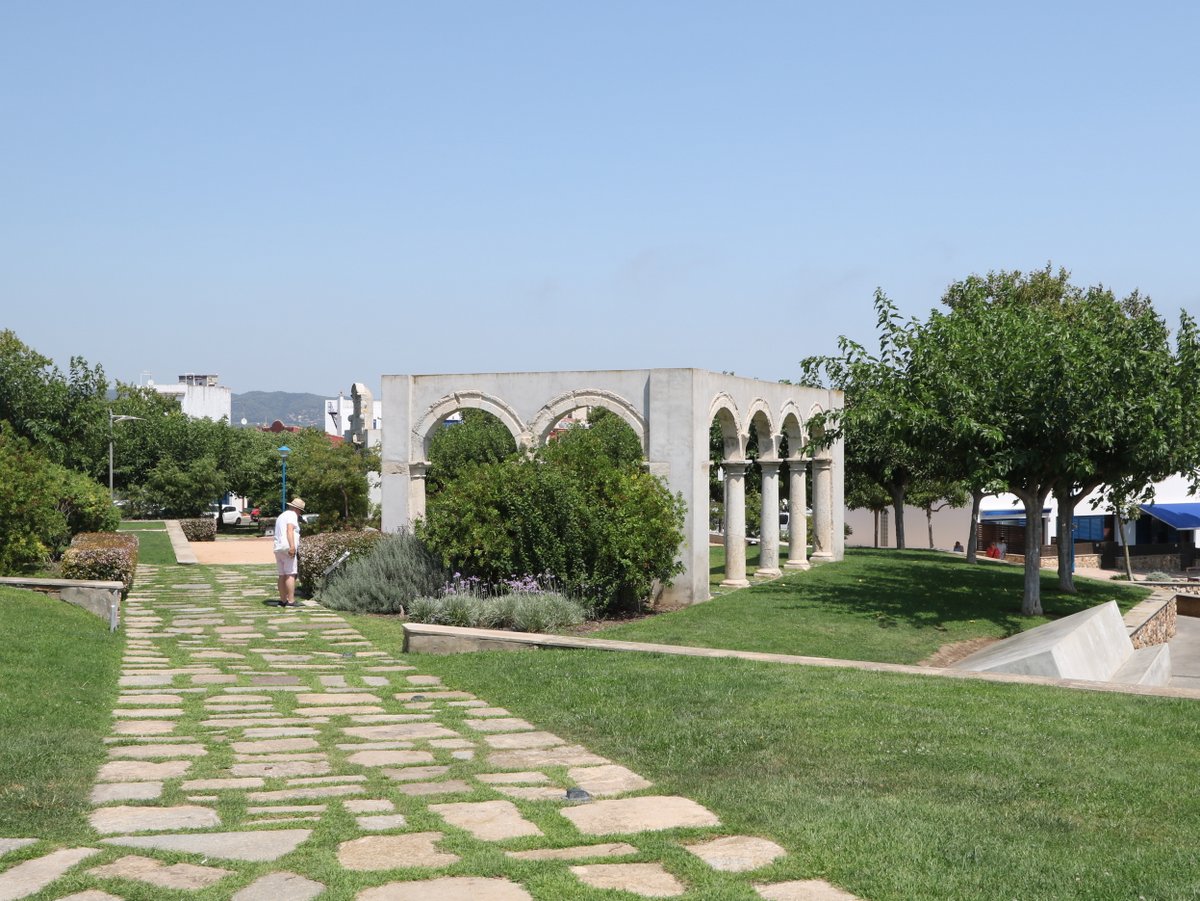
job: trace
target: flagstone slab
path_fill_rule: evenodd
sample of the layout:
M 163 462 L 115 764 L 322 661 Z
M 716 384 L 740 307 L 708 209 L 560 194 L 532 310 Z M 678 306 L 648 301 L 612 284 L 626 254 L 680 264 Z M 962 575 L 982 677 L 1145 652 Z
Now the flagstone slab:
M 122 836 L 103 839 L 103 843 L 147 849 L 192 853 L 223 859 L 256 862 L 272 861 L 291 853 L 313 833 L 310 829 L 162 835 L 154 836 Z
M 446 774 L 449 770 L 448 766 L 436 765 L 438 766 L 414 766 L 401 769 L 385 769 L 379 770 L 382 774 L 393 780 L 403 782 L 433 779 Z
M 248 728 L 243 731 L 243 737 L 250 739 L 257 739 L 310 736 L 319 734 L 319 730 L 311 726 L 273 726 L 269 727 Z
M 420 782 L 402 783 L 396 786 L 394 790 L 402 794 L 413 797 L 420 797 L 453 794 L 465 794 L 473 791 L 472 787 L 462 780 L 446 780 L 438 782 Z
M 120 736 L 137 735 L 159 735 L 168 734 L 176 729 L 176 724 L 170 721 L 154 720 L 129 720 L 114 723 L 113 733 Z
M 297 676 L 285 674 L 251 674 L 250 679 L 251 685 L 260 687 L 271 686 L 299 686 L 301 681 Z
M 309 725 L 324 723 L 329 720 L 318 718 L 303 718 L 276 716 L 228 716 L 212 718 L 201 721 L 201 725 L 211 728 L 229 728 L 283 726 L 302 724 Z
M 439 677 L 426 675 L 414 675 L 406 677 L 405 681 L 409 684 L 415 686 L 442 686 L 442 681 Z
M 379 815 L 361 815 L 355 818 L 359 828 L 365 831 L 386 831 L 405 827 L 407 823 L 405 816 L 401 814 L 383 814 Z
M 376 871 L 394 869 L 400 867 L 421 867 L 440 868 L 460 861 L 458 855 L 438 850 L 435 845 L 445 836 L 438 832 L 423 832 L 389 836 L 368 836 L 341 843 L 337 852 L 338 860 L 345 869 L 359 871 Z M 436 896 L 426 895 L 416 897 L 431 898 Z M 417 885 L 425 885 L 429 883 L 422 882 Z
M 119 878 L 143 882 L 163 888 L 193 890 L 201 889 L 214 884 L 232 873 L 232 871 L 213 867 L 182 863 L 168 865 L 153 859 L 129 854 L 109 864 L 88 870 L 89 875 L 105 878 Z
M 260 694 L 220 694 L 207 698 L 205 702 L 206 706 L 222 706 L 229 705 L 233 706 L 256 703 L 270 703 L 273 699 L 269 696 Z
M 487 758 L 488 766 L 497 769 L 512 769 L 516 770 L 537 769 L 553 766 L 600 765 L 612 763 L 608 759 L 595 754 L 580 745 L 570 745 L 543 749 L 526 749 L 506 751 L 493 751 Z
M 455 732 L 436 723 L 428 722 L 411 722 L 381 725 L 345 727 L 342 731 L 348 736 L 370 740 L 418 740 L 438 738 L 454 738 L 461 737 Z
M 383 687 L 389 685 L 390 681 L 388 678 L 380 676 L 363 676 L 362 679 L 365 685 L 373 687 Z
M 485 736 L 484 741 L 491 747 L 498 750 L 515 750 L 537 748 L 543 748 L 566 745 L 565 740 L 554 734 L 542 731 L 506 733 Z
M 368 704 L 380 704 L 380 698 L 372 693 L 350 692 L 343 693 L 331 692 L 297 694 L 296 698 L 297 704 L 306 705 L 335 705 L 344 706 Z
M 129 693 L 118 696 L 117 704 L 162 705 L 178 705 L 183 703 L 183 697 L 179 694 L 154 693 L 138 694 Z
M 822 879 L 813 879 L 771 884 L 757 884 L 753 886 L 759 896 L 770 901 L 862 901 L 857 896 L 840 889 Z
M 309 761 L 289 761 L 250 763 L 236 763 L 230 766 L 228 770 L 233 777 L 263 777 L 267 778 L 322 775 L 330 772 L 332 768 L 327 760 L 315 760 Z
M 191 683 L 198 685 L 230 684 L 238 682 L 238 677 L 230 674 L 196 674 L 191 677 Z
M 298 788 L 273 791 L 251 792 L 247 794 L 247 800 L 252 801 L 263 802 L 311 799 L 358 794 L 362 794 L 366 789 L 361 785 L 351 784 L 349 785 L 326 786 L 307 788 Z
M 356 901 L 532 901 L 532 897 L 522 886 L 500 878 L 466 877 L 444 877 L 434 880 L 392 883 L 362 891 L 356 897 Z
M 689 827 L 706 827 L 720 825 L 716 815 L 690 799 L 674 796 L 645 796 L 635 798 L 600 801 L 585 805 L 560 810 L 560 814 L 572 822 L 581 832 L 591 835 L 621 834 Z
M 40 839 L 32 838 L 0 838 L 0 856 L 4 855 L 20 848 L 36 843 Z
M 549 782 L 549 777 L 546 773 L 538 771 L 527 771 L 525 772 L 501 773 L 492 773 L 476 774 L 476 779 L 487 784 L 543 784 Z
M 234 742 L 230 745 L 234 751 L 240 754 L 252 754 L 275 753 L 316 750 L 320 747 L 319 743 L 311 737 L 297 737 L 293 738 L 284 738 Z
M 653 783 L 624 767 L 616 764 L 609 764 L 595 767 L 573 767 L 568 770 L 568 777 L 577 786 L 585 790 L 594 797 L 600 797 L 621 794 L 651 787 Z
M 639 853 L 639 849 L 627 843 L 615 842 L 556 849 L 544 849 L 524 851 L 505 851 L 506 856 L 519 860 L 539 861 L 544 860 L 569 860 L 602 857 L 618 857 Z
M 207 755 L 207 749 L 198 744 L 146 744 L 116 747 L 109 749 L 109 756 L 113 758 L 145 760 L 156 758 L 191 757 L 198 757 Z
M 525 731 L 530 731 L 536 729 L 533 725 L 522 719 L 511 717 L 498 717 L 496 718 L 472 719 L 464 719 L 464 725 L 477 731 L 488 733 L 495 733 Z
M 102 764 L 97 776 L 97 782 L 142 782 L 169 779 L 184 775 L 192 765 L 192 760 L 167 761 L 159 763 L 141 761 L 120 760 Z
M 297 707 L 294 712 L 299 715 L 312 717 L 321 716 L 328 716 L 383 713 L 385 708 L 378 706 L 349 706 L 343 707 L 326 705 L 315 707 Z
M 773 842 L 762 838 L 746 836 L 727 836 L 704 842 L 684 846 L 686 850 L 698 857 L 714 869 L 727 872 L 740 872 L 757 869 L 770 864 L 787 853 L 785 849 Z
M 392 801 L 384 799 L 348 799 L 342 802 L 344 808 L 349 812 L 359 814 L 390 812 L 394 811 L 395 806 Z
M 287 779 L 288 787 L 304 785 L 343 783 L 362 783 L 367 781 L 367 776 L 360 774 L 345 774 L 308 778 L 301 778 Z
M 37 893 L 60 877 L 77 864 L 95 854 L 100 853 L 98 849 L 88 848 L 71 848 L 55 850 L 44 856 L 21 862 L 0 874 L 0 901 L 12 901 Z
M 304 814 L 321 813 L 326 810 L 327 804 L 300 805 L 247 806 L 246 810 L 247 814 L 287 814 L 291 813 Z
M 542 786 L 507 786 L 499 785 L 493 787 L 495 791 L 514 799 L 532 801 L 567 801 L 566 791 L 560 787 Z
M 118 683 L 119 687 L 133 687 L 166 686 L 171 684 L 174 678 L 173 673 L 156 673 L 152 674 L 124 675 L 119 677 Z
M 465 711 L 472 717 L 492 718 L 497 717 L 502 717 L 507 718 L 513 716 L 506 708 L 498 707 L 476 706 L 470 708 Z M 463 704 L 464 702 L 451 702 L 449 706 L 454 706 Z M 467 704 L 483 704 L 484 702 L 476 702 L 465 702 Z
M 448 823 L 469 832 L 482 841 L 499 841 L 524 836 L 544 834 L 537 826 L 525 819 L 511 801 L 497 800 L 484 802 L 467 802 L 429 805 L 429 809 L 443 817 Z
M 414 741 L 398 741 L 357 742 L 336 744 L 338 750 L 352 752 L 378 750 L 387 750 L 410 749 L 414 747 Z
M 435 759 L 434 755 L 428 751 L 408 750 L 367 750 L 351 754 L 346 758 L 349 763 L 361 766 L 405 765 L 434 763 Z
M 421 690 L 417 691 L 400 692 L 394 695 L 395 699 L 402 701 L 439 699 L 444 700 L 461 699 L 474 700 L 475 696 L 469 692 L 444 690 Z
M 624 891 L 652 898 L 676 897 L 685 893 L 686 888 L 676 877 L 669 873 L 659 863 L 593 864 L 573 866 L 568 869 L 581 881 L 593 888 Z
M 92 827 L 98 832 L 105 834 L 124 832 L 155 831 L 207 828 L 221 825 L 218 813 L 210 808 L 196 805 L 179 805 L 170 807 L 126 806 L 103 807 L 93 810 L 89 818 Z
M 142 800 L 154 800 L 161 796 L 163 789 L 163 783 L 159 780 L 149 782 L 123 782 L 101 783 L 94 786 L 91 793 L 90 800 L 93 805 L 99 805 L 117 801 Z
M 124 901 L 119 897 L 100 890 L 92 889 L 65 896 L 57 901 Z
M 220 778 L 202 779 L 185 781 L 180 788 L 185 791 L 203 791 L 242 790 L 252 788 L 262 788 L 265 784 L 265 779 L 261 777 L 241 777 L 239 778 Z
M 306 901 L 310 901 L 326 890 L 324 885 L 291 872 L 281 871 L 266 875 L 232 896 L 231 901 Z

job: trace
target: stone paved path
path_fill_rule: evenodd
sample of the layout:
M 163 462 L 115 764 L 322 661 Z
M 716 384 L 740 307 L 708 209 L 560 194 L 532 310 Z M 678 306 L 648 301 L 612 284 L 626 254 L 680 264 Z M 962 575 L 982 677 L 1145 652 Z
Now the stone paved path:
M 130 897 L 217 898 L 256 901 L 326 898 L 496 901 L 603 897 L 613 888 L 644 897 L 702 897 L 677 870 L 680 853 L 728 875 L 746 898 L 806 899 L 854 897 L 818 880 L 769 884 L 753 875 L 786 853 L 767 838 L 729 835 L 715 814 L 689 799 L 662 795 L 642 776 L 438 680 L 373 646 L 336 614 L 312 604 L 290 611 L 268 604 L 274 574 L 263 566 L 214 568 L 142 567 L 125 612 L 126 648 L 108 753 L 94 788 L 91 822 L 97 836 L 84 848 L 53 848 L 24 837 L 0 838 L 0 901 L 30 897 L 98 901 Z M 677 851 L 663 855 L 663 834 Z

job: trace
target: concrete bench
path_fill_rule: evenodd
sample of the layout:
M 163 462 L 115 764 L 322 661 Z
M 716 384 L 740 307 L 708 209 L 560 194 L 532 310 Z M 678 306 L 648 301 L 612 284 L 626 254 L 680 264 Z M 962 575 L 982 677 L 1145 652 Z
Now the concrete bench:
M 108 622 L 110 631 L 116 631 L 120 620 L 120 603 L 124 584 L 118 581 L 92 581 L 40 578 L 0 577 L 0 585 L 37 591 L 48 594 L 89 611 Z

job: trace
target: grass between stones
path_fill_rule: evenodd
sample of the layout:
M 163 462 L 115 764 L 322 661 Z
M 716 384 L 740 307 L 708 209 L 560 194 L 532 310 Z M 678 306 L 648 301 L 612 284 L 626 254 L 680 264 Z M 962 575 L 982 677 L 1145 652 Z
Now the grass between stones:
M 948 643 L 983 637 L 1004 637 L 1113 599 L 1125 612 L 1148 594 L 1146 588 L 1077 578 L 1078 595 L 1060 593 L 1053 572 L 1042 575 L 1042 601 L 1047 617 L 1020 616 L 1023 572 L 1019 567 L 996 564 L 967 564 L 964 559 L 939 552 L 850 549 L 842 563 L 788 573 L 781 578 L 718 596 L 709 602 L 605 629 L 599 635 L 612 639 L 915 664 Z M 714 548 L 715 569 L 723 558 L 720 548 Z
M 35 592 L 0 588 L 0 604 L 4 617 L 4 637 L 0 644 L 0 836 L 22 836 L 69 840 L 91 833 L 85 820 L 90 808 L 88 797 L 97 768 L 106 757 L 102 739 L 107 735 L 114 701 L 122 647 L 121 636 L 110 634 L 105 622 L 85 610 Z

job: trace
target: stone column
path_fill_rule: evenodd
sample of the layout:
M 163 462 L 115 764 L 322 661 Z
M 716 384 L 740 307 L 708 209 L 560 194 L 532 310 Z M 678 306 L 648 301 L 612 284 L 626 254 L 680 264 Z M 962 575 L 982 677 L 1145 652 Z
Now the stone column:
M 745 461 L 724 461 L 722 465 L 724 471 L 725 499 L 725 578 L 720 584 L 724 587 L 745 587 L 749 585 L 746 575 L 745 492 L 744 476 L 747 466 Z
M 810 568 L 807 556 L 807 504 L 806 491 L 808 459 L 789 459 L 789 553 L 785 568 L 805 570 Z
M 779 534 L 779 461 L 764 461 L 759 459 L 762 476 L 760 539 L 760 565 L 754 575 L 768 577 L 780 575 L 779 560 L 780 543 Z
M 408 467 L 409 483 L 409 521 L 408 526 L 410 531 L 415 520 L 424 518 L 425 514 L 427 468 L 429 464 L 425 462 L 414 462 Z
M 817 457 L 812 461 L 813 475 L 812 508 L 813 514 L 813 562 L 828 562 L 834 560 L 833 543 L 833 512 L 831 507 L 832 493 L 831 489 L 832 471 L 832 460 Z

